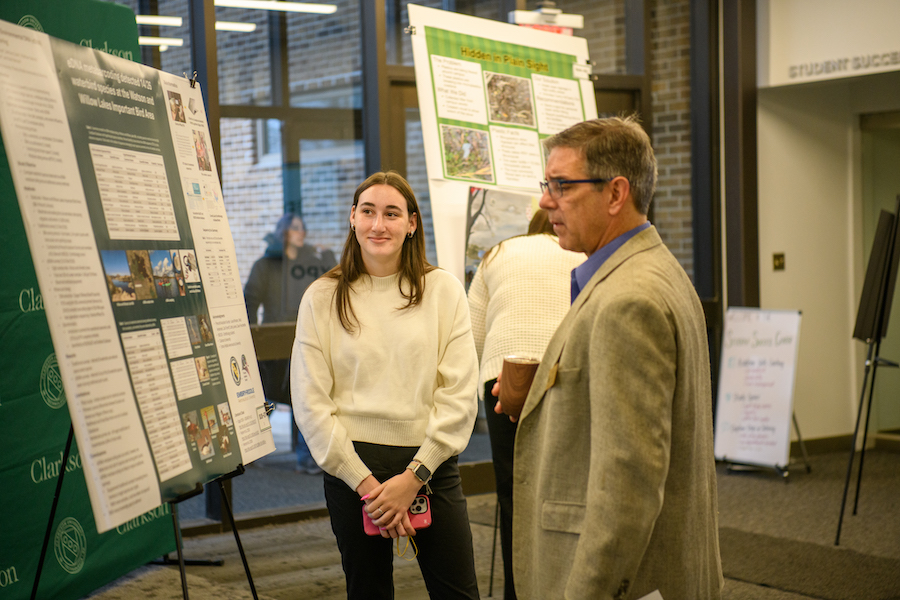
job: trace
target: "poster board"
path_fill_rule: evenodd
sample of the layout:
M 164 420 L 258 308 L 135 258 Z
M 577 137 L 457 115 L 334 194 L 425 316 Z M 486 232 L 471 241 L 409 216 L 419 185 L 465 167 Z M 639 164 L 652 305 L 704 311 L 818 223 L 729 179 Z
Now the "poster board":
M 60 465 L 71 423 L 43 305 L 43 296 L 38 284 L 4 148 L 0 140 L 0 242 L 5 260 L 4 278 L 0 291 L 0 360 L 5 372 L 0 397 L 0 526 L 3 542 L 0 547 L 0 596 L 5 600 L 24 600 L 30 597 L 61 467 L 66 470 L 38 590 L 38 597 L 73 600 L 176 548 L 169 505 L 162 505 L 113 530 L 98 535 L 83 474 L 80 449 L 73 443 L 67 464 Z M 0 5 L 0 19 L 78 43 L 108 50 L 124 58 L 140 58 L 134 13 L 127 7 L 97 0 L 68 0 L 63 6 L 55 0 L 4 0 Z
M 98 533 L 110 530 L 274 450 L 238 273 L 234 247 L 224 208 L 200 89 L 185 79 L 7 23 L 0 23 L 0 128 L 58 362 L 60 388 L 65 390 Z
M 574 124 L 597 116 L 587 40 L 409 4 L 408 8 L 418 96 L 438 260 L 441 267 L 464 279 L 467 232 L 469 228 L 470 187 L 507 190 L 540 197 L 539 183 L 543 178 L 545 158 L 540 141 Z
M 778 467 L 787 467 L 789 460 L 793 394 L 798 351 L 801 316 L 800 311 L 780 310 L 767 310 L 731 307 L 726 313 L 721 356 L 720 375 L 718 387 L 714 451 L 716 459 L 751 465 Z

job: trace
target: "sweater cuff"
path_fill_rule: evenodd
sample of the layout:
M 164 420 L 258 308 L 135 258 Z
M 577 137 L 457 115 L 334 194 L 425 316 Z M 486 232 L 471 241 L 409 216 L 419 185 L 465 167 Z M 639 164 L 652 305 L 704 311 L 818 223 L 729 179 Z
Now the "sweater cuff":
M 426 439 L 413 458 L 421 463 L 433 473 L 451 456 L 445 446 L 441 446 L 431 439 Z
M 355 491 L 365 478 L 372 474 L 368 468 L 358 456 L 354 454 L 353 456 L 348 458 L 338 469 L 335 476 L 345 482 L 351 489 Z

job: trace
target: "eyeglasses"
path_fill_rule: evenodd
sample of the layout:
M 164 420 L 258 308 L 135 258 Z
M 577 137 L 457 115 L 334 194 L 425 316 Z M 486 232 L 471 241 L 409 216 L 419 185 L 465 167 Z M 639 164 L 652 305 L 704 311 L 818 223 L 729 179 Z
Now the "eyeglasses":
M 542 193 L 548 193 L 552 199 L 560 199 L 563 195 L 565 185 L 581 183 L 604 183 L 610 181 L 610 179 L 602 179 L 597 178 L 593 179 L 567 180 L 562 179 L 558 179 L 540 182 Z

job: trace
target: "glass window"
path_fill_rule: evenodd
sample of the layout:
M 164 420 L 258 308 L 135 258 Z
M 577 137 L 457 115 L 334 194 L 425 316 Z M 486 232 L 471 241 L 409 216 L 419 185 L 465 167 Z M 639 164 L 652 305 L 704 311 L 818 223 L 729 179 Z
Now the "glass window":
M 183 0 L 158 0 L 158 15 L 182 17 L 182 25 L 175 27 L 170 26 L 158 28 L 159 36 L 177 38 L 183 41 L 183 46 L 176 46 L 160 47 L 158 68 L 169 73 L 180 75 L 185 73 L 190 76 L 192 71 L 190 26 L 189 4 Z M 142 35 L 152 35 L 143 31 L 150 29 L 141 25 L 140 30 Z
M 337 0 L 335 13 L 328 15 L 293 13 L 287 14 L 287 56 L 290 106 L 345 108 L 361 108 L 362 102 L 360 5 L 358 0 Z
M 263 119 L 258 121 L 257 126 L 257 136 L 255 149 L 257 158 L 257 162 L 261 162 L 275 159 L 281 161 L 282 136 L 281 138 L 281 121 L 277 119 Z
M 246 119 L 224 118 L 220 122 L 221 140 L 221 163 L 223 196 L 235 245 L 242 282 L 245 283 L 254 261 L 261 256 L 266 247 L 266 234 L 274 231 L 275 224 L 284 211 L 284 196 L 282 186 L 282 155 L 280 141 L 277 146 L 267 148 L 270 152 L 263 161 L 257 160 L 257 143 L 259 131 L 280 130 L 281 122 L 274 119 Z
M 350 209 L 356 188 L 366 177 L 364 165 L 364 149 L 362 140 L 346 139 L 303 139 L 298 140 L 300 176 L 299 197 L 290 199 L 294 204 L 298 201 L 306 223 L 308 244 L 332 250 L 338 258 L 348 235 Z
M 430 193 L 427 174 L 420 113 L 418 108 L 405 108 L 406 148 L 406 159 L 407 179 L 415 193 L 420 208 L 422 221 L 425 233 L 426 251 L 427 260 L 432 264 L 437 265 L 437 259 L 434 236 L 434 227 L 432 217 Z
M 217 27 L 234 23 L 256 26 L 255 30 L 249 32 L 220 30 L 216 31 L 219 97 L 220 105 L 268 105 L 279 104 L 272 97 L 273 70 L 270 57 L 270 22 L 276 22 L 279 17 L 278 13 L 271 11 L 215 7 Z

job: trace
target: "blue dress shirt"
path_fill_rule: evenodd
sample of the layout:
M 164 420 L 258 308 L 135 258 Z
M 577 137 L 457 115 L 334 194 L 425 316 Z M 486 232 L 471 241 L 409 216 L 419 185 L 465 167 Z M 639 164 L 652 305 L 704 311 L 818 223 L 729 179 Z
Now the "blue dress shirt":
M 574 302 L 580 292 L 606 260 L 617 250 L 636 234 L 646 229 L 650 226 L 650 222 L 648 221 L 620 235 L 610 242 L 593 253 L 587 260 L 572 271 L 571 278 L 571 302 Z

